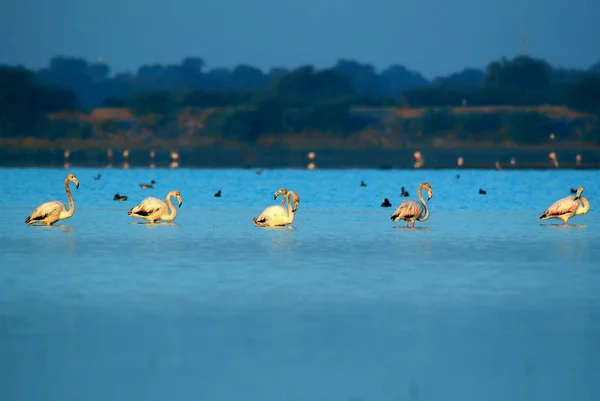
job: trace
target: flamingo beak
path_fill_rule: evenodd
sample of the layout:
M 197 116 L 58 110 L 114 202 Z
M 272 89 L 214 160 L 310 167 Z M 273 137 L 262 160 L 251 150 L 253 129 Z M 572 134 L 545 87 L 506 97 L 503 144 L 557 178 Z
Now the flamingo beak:
M 78 180 L 74 180 L 74 182 L 77 190 L 79 187 L 79 181 Z
M 181 198 L 178 198 L 178 203 L 180 208 L 182 206 L 182 202 L 183 203 Z

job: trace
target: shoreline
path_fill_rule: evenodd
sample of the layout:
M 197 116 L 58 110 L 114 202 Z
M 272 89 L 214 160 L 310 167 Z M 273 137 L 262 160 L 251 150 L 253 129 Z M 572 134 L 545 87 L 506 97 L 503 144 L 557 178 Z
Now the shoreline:
M 313 160 L 308 158 L 309 151 L 297 150 L 237 149 L 233 150 L 199 149 L 178 151 L 178 159 L 171 159 L 171 152 L 157 150 L 153 161 L 147 150 L 142 151 L 130 150 L 128 158 L 124 158 L 122 152 L 115 152 L 111 161 L 103 149 L 71 150 L 66 160 L 63 150 L 19 150 L 0 148 L 0 167 L 8 168 L 37 167 L 63 167 L 66 163 L 72 167 L 108 168 L 225 168 L 236 169 L 243 168 L 266 169 L 281 168 L 304 169 L 310 168 L 321 169 L 357 169 L 410 170 L 415 169 L 414 149 L 385 150 L 375 149 L 353 150 L 316 150 Z M 496 162 L 500 163 L 500 168 L 508 170 L 555 169 L 600 169 L 600 149 L 568 149 L 555 151 L 560 166 L 555 167 L 548 158 L 549 150 L 513 148 L 471 149 L 419 148 L 425 163 L 419 168 L 423 170 L 434 169 L 497 169 Z M 458 166 L 457 161 L 460 156 L 464 161 L 463 166 Z M 580 164 L 575 163 L 577 154 L 581 156 Z M 516 159 L 514 165 L 509 164 L 512 158 Z

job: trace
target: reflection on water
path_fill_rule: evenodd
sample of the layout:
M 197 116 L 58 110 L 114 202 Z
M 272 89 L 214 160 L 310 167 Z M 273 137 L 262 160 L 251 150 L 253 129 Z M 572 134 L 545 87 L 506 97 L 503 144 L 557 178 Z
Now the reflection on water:
M 566 224 L 568 225 L 560 224 L 539 224 L 542 226 L 547 226 L 555 228 L 562 228 L 566 229 L 571 228 L 587 228 L 587 225 L 585 224 Z
M 35 229 L 59 229 L 65 232 L 70 232 L 73 230 L 73 226 L 66 226 L 62 224 L 56 224 L 48 226 L 49 225 L 36 224 L 34 224 L 29 227 L 33 227 Z
M 144 221 L 131 221 L 133 222 L 129 222 L 129 224 L 142 225 L 149 227 L 162 226 L 179 226 L 179 224 L 173 221 L 158 221 L 154 222 Z
M 600 392 L 600 230 L 600 218 L 593 212 L 573 218 L 570 225 L 539 223 L 538 214 L 555 200 L 568 194 L 570 188 L 584 185 L 591 203 L 595 204 L 596 172 L 578 171 L 527 172 L 461 171 L 461 180 L 455 180 L 456 171 L 328 171 L 266 170 L 260 175 L 251 170 L 195 170 L 179 169 L 73 170 L 83 183 L 75 195 L 76 212 L 66 223 L 48 227 L 27 227 L 22 221 L 34 206 L 51 199 L 63 199 L 64 170 L 0 170 L 0 258 L 0 400 L 121 401 L 126 400 L 423 400 L 500 401 L 513 400 L 574 401 L 593 400 Z M 397 205 L 400 187 L 413 188 L 426 179 L 435 190 L 430 219 L 411 228 L 390 221 L 391 210 L 378 207 L 385 196 Z M 292 226 L 277 229 L 255 227 L 251 220 L 280 186 L 296 190 L 304 202 Z M 131 221 L 126 211 L 149 194 L 162 196 L 174 188 L 186 192 L 186 206 L 172 222 Z M 159 184 L 149 191 L 137 186 L 152 176 Z M 533 198 L 528 188 L 532 182 L 545 182 Z M 129 201 L 113 202 L 113 193 L 128 193 Z M 477 194 L 480 186 L 489 190 L 485 198 Z M 220 199 L 213 196 L 215 187 L 224 191 Z M 244 187 L 243 197 L 232 194 Z M 358 187 L 363 178 L 369 186 Z M 91 179 L 101 172 L 102 180 Z

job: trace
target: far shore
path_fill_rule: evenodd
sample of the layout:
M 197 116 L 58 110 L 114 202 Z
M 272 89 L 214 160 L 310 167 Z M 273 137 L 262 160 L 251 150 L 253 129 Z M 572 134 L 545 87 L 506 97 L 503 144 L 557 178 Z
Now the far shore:
M 341 149 L 315 150 L 312 156 L 308 150 L 270 149 L 250 147 L 239 149 L 224 149 L 214 148 L 180 149 L 175 152 L 168 150 L 156 150 L 152 159 L 148 149 L 141 150 L 129 149 L 125 158 L 122 150 L 114 149 L 112 158 L 108 157 L 106 149 L 70 149 L 66 155 L 64 149 L 29 149 L 0 147 L 0 167 L 62 167 L 66 165 L 74 167 L 107 168 L 167 168 L 171 167 L 188 168 L 286 168 L 349 169 L 353 168 L 374 169 L 415 169 L 414 153 L 418 150 L 423 156 L 424 162 L 420 169 L 600 169 L 600 149 L 587 146 L 551 147 L 535 147 L 512 147 L 450 148 L 416 147 L 400 149 L 375 149 L 371 148 L 356 150 Z M 555 152 L 558 160 L 558 168 L 549 158 L 549 152 Z M 459 156 L 463 161 L 462 167 L 458 165 Z M 578 164 L 576 159 L 579 154 L 580 160 Z

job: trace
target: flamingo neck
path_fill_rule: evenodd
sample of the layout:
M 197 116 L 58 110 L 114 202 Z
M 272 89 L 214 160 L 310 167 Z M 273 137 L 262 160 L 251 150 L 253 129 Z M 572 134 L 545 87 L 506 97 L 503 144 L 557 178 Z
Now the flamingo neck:
M 75 208 L 74 203 L 71 192 L 69 186 L 69 181 L 70 180 L 66 179 L 64 185 L 68 200 L 69 209 L 62 213 L 61 214 L 61 218 L 68 218 L 72 216 L 73 216 Z
M 417 190 L 419 199 L 423 205 L 425 210 L 425 214 L 421 217 L 420 216 L 417 220 L 422 222 L 426 221 L 429 217 L 429 210 L 426 202 L 422 195 L 422 191 L 423 187 L 424 186 L 420 185 Z
M 168 215 L 162 218 L 162 220 L 167 221 L 171 221 L 175 219 L 177 215 L 177 208 L 176 208 L 170 198 L 174 195 L 171 193 L 169 193 L 166 198 L 166 202 L 168 206 Z
M 287 192 L 285 196 L 285 199 L 287 200 L 287 204 L 288 216 L 293 222 L 294 217 L 293 206 L 293 200 L 291 199 L 292 195 L 290 192 Z
M 586 197 L 580 196 L 578 200 L 580 201 L 580 205 L 576 210 L 576 215 L 579 215 L 588 213 L 590 209 L 590 204 Z

